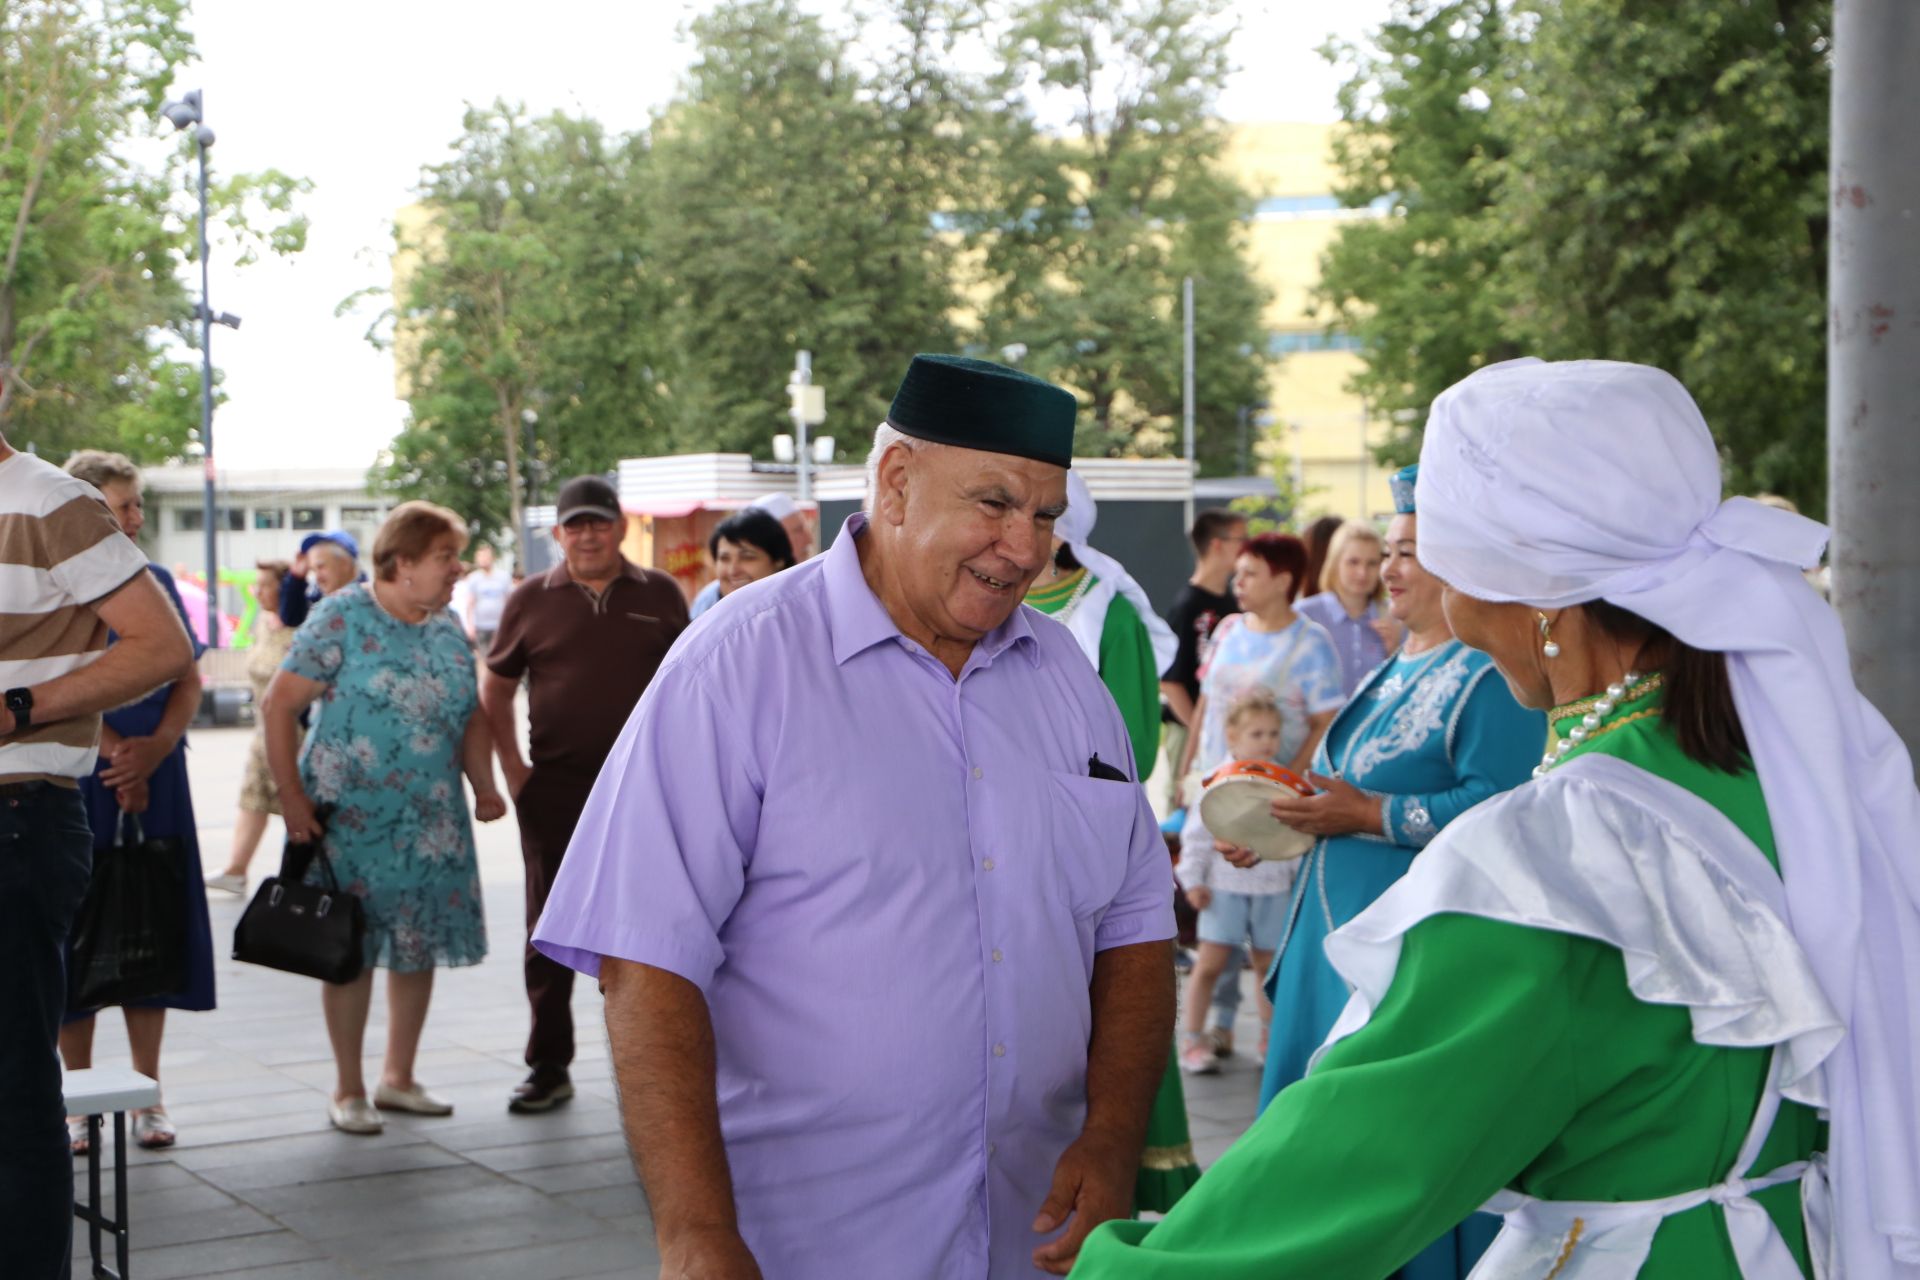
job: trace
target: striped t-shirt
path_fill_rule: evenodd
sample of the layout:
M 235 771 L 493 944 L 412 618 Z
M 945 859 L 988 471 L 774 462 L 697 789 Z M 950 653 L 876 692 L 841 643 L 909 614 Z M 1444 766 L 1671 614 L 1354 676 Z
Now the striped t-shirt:
M 147 559 L 122 531 L 96 488 L 30 454 L 15 453 L 0 462 L 0 691 L 38 685 L 91 663 L 106 649 L 108 628 L 92 607 L 146 569 Z M 75 780 L 94 769 L 101 717 L 96 713 L 45 724 L 35 721 L 26 732 L 0 739 L 0 783 L 36 779 Z

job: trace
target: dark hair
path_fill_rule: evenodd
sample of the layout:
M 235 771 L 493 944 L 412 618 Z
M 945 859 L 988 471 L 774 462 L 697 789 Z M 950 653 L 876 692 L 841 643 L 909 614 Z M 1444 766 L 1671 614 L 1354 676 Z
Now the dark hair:
M 1594 601 L 1581 606 L 1591 621 L 1610 638 L 1623 643 L 1639 643 L 1644 665 L 1658 668 L 1663 675 L 1665 692 L 1662 722 L 1673 731 L 1684 755 L 1697 762 L 1733 775 L 1750 768 L 1750 751 L 1734 700 L 1724 654 L 1687 645 L 1662 628 L 1625 609 L 1605 601 Z
M 1053 564 L 1063 572 L 1069 572 L 1084 567 L 1072 551 L 1071 545 L 1063 540 L 1053 555 Z
M 765 553 L 783 569 L 794 566 L 795 559 L 790 538 L 779 521 L 763 509 L 748 507 L 736 512 L 719 523 L 709 537 L 709 555 L 717 560 L 719 540 L 724 539 L 737 545 L 752 545 Z
M 284 579 L 291 570 L 290 561 L 277 559 L 256 560 L 256 568 L 258 572 L 272 575 L 277 579 Z
M 1214 542 L 1228 536 L 1230 530 L 1236 525 L 1245 526 L 1246 516 L 1226 509 L 1211 509 L 1199 512 L 1196 516 L 1190 531 L 1190 539 L 1197 556 L 1204 557 Z
M 1264 561 L 1274 573 L 1289 573 L 1291 577 L 1288 593 L 1289 604 L 1297 599 L 1304 584 L 1307 559 L 1307 549 L 1301 539 L 1293 535 L 1280 533 L 1265 533 L 1249 538 L 1241 553 L 1254 555 Z
M 1308 526 L 1305 532 L 1306 562 L 1303 574 L 1303 581 L 1312 585 L 1313 590 L 1320 590 L 1326 562 L 1334 535 L 1345 522 L 1341 517 L 1329 515 L 1317 519 Z

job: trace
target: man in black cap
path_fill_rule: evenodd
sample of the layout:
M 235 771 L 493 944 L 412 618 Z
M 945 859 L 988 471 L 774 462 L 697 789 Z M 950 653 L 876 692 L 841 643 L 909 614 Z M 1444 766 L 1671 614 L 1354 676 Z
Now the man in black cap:
M 1022 605 L 1026 590 L 1050 557 L 1054 520 L 1064 511 L 1077 405 L 1072 394 L 1016 370 L 958 356 L 917 356 L 874 443 L 867 504 L 825 554 L 736 591 L 687 631 L 612 750 L 534 936 L 542 952 L 601 979 L 625 1126 L 652 1208 L 663 1277 L 804 1280 L 889 1276 L 979 1280 L 1067 1270 L 1093 1224 L 1130 1213 L 1151 1107 L 1169 1056 L 1173 1018 L 1171 877 L 1119 710 L 1068 630 Z
M 630 564 L 619 551 L 625 527 L 616 492 L 604 478 L 582 475 L 560 489 L 554 535 L 562 550 L 563 563 L 520 584 L 509 597 L 487 655 L 481 697 L 518 817 L 526 869 L 526 918 L 529 932 L 540 915 L 588 793 L 624 722 L 688 620 L 684 596 L 670 575 Z M 524 963 L 532 1026 L 525 1059 L 532 1072 L 513 1092 L 508 1109 L 518 1112 L 542 1112 L 573 1097 L 569 1071 L 575 1048 L 570 1004 L 574 972 L 527 946 Z M 528 683 L 531 765 L 521 757 L 513 703 L 522 678 Z

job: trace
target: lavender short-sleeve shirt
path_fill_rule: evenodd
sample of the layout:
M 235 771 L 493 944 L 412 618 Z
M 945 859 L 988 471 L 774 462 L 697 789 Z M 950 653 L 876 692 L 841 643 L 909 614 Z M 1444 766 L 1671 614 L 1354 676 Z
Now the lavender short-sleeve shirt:
M 1137 776 L 1119 711 L 1065 628 L 1025 608 L 978 644 L 959 677 L 900 633 L 862 578 L 856 543 L 866 519 L 856 514 L 829 553 L 749 587 L 686 631 L 635 710 L 596 783 L 534 937 L 539 950 L 590 975 L 611 955 L 673 971 L 703 990 L 715 1025 L 719 1107 L 743 1234 L 770 1277 L 1024 1277 L 1040 1237 L 1030 1230 L 1056 1162 L 1083 1123 L 1092 967 L 1098 950 L 1172 937 L 1172 874 L 1142 787 L 1089 777 L 1090 756 Z

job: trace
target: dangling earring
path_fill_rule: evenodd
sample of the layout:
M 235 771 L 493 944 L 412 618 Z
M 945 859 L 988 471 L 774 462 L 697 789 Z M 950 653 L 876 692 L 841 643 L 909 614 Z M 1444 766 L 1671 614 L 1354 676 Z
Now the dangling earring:
M 1551 659 L 1557 658 L 1561 652 L 1560 646 L 1551 638 L 1550 627 L 1550 622 L 1544 612 L 1537 613 L 1539 631 L 1542 641 L 1542 650 L 1546 658 Z

